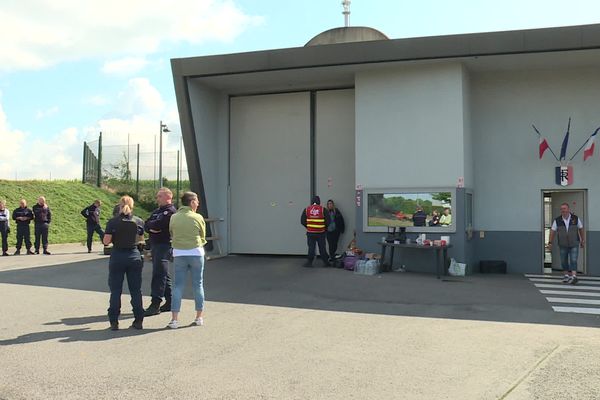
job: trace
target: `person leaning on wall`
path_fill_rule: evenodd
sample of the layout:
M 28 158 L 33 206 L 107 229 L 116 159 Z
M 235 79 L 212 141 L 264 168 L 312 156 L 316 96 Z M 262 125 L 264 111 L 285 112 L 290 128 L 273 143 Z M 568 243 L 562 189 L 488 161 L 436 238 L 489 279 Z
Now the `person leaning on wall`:
M 133 308 L 134 318 L 131 328 L 142 329 L 143 325 L 144 311 L 142 301 L 142 294 L 141 290 L 143 261 L 138 247 L 142 246 L 144 242 L 144 222 L 133 214 L 134 200 L 129 196 L 122 196 L 120 214 L 108 221 L 103 237 L 104 246 L 113 245 L 109 261 L 109 279 L 110 297 L 108 313 L 111 330 L 119 330 L 119 325 L 118 321 L 121 308 L 121 297 L 124 279 L 126 276 L 131 299 L 131 304 Z
M 329 249 L 329 261 L 331 262 L 335 260 L 339 240 L 340 236 L 344 233 L 345 229 L 345 224 L 343 216 L 339 209 L 335 205 L 334 201 L 330 198 L 327 202 L 327 207 L 326 212 L 329 216 L 330 223 L 327 227 L 327 241 Z

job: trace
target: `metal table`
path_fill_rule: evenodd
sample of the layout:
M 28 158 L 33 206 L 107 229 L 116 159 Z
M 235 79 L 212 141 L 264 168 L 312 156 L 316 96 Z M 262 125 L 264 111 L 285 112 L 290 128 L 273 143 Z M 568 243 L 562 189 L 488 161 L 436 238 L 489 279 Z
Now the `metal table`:
M 437 278 L 440 279 L 441 275 L 446 275 L 446 271 L 444 267 L 445 262 L 447 259 L 447 249 L 452 247 L 452 245 L 440 246 L 428 246 L 411 243 L 412 244 L 397 244 L 385 242 L 380 242 L 379 244 L 382 248 L 382 269 L 385 273 L 391 271 L 394 259 L 394 251 L 396 248 L 403 249 L 401 248 L 417 249 L 423 251 L 434 251 L 436 254 L 436 264 Z M 385 258 L 387 246 L 391 248 L 391 254 L 389 267 L 385 265 Z

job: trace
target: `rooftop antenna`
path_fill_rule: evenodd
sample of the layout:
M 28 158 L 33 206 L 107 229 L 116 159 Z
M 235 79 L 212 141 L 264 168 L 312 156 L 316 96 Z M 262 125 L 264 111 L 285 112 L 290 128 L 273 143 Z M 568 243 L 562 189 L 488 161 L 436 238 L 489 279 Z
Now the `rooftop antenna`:
M 344 9 L 345 10 L 341 13 L 344 15 L 345 27 L 349 27 L 350 17 L 350 9 L 351 1 L 349 0 L 343 0 L 342 3 L 341 3 Z

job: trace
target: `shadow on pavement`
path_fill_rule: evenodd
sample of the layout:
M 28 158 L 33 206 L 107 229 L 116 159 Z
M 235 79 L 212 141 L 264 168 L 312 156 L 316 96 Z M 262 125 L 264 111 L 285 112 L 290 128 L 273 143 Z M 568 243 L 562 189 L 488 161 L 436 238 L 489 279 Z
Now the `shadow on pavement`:
M 126 326 L 117 331 L 112 331 L 108 328 L 103 330 L 90 330 L 90 328 L 80 328 L 61 331 L 45 331 L 25 334 L 13 339 L 0 340 L 0 346 L 5 346 L 32 343 L 59 339 L 58 341 L 62 343 L 79 342 L 90 342 L 103 341 L 132 336 L 138 336 L 166 330 L 164 328 L 160 329 L 145 329 L 141 330 L 129 329 Z
M 600 317 L 592 315 L 555 313 L 545 298 L 527 279 L 520 275 L 475 275 L 462 278 L 436 279 L 435 275 L 411 273 L 389 273 L 372 276 L 360 276 L 344 270 L 331 268 L 302 268 L 303 257 L 231 256 L 207 262 L 205 273 L 205 291 L 207 301 L 298 308 L 331 311 L 421 317 L 506 322 L 533 323 L 595 327 L 600 326 Z M 0 272 L 0 283 L 50 287 L 92 291 L 108 293 L 107 280 L 107 258 L 85 262 Z M 142 286 L 144 295 L 149 295 L 152 269 L 150 263 L 145 263 Z M 82 317 L 82 319 L 64 319 L 66 325 L 94 322 L 96 317 Z M 184 298 L 193 299 L 189 278 Z

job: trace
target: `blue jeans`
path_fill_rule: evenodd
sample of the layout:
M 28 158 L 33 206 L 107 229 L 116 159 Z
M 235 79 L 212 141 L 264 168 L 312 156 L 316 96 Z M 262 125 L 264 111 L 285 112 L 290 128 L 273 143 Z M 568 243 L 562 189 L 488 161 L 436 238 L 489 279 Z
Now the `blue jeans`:
M 192 276 L 192 285 L 194 293 L 196 311 L 202 311 L 204 307 L 203 271 L 204 269 L 204 256 L 179 256 L 174 258 L 174 285 L 172 291 L 172 299 L 171 312 L 180 312 L 183 293 L 187 278 L 187 274 L 188 270 L 191 270 Z
M 560 253 L 561 265 L 563 270 L 568 271 L 576 271 L 577 269 L 578 256 L 579 252 L 579 247 L 559 247 Z

